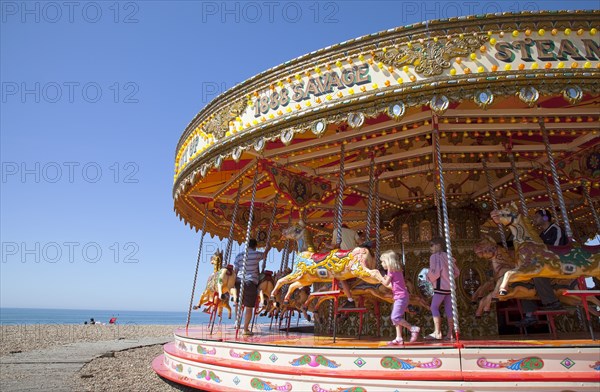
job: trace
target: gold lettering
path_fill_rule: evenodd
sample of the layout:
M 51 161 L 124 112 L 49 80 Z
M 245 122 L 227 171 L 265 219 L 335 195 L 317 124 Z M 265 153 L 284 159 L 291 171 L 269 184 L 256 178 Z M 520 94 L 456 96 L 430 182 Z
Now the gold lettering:
M 529 62 L 534 61 L 534 60 L 531 55 L 531 47 L 533 46 L 533 42 L 531 39 L 527 38 L 527 39 L 520 41 L 514 41 L 512 46 L 516 49 L 520 49 L 521 55 L 521 60 Z
M 371 79 L 370 75 L 368 75 L 369 70 L 369 66 L 368 64 L 364 64 L 362 65 L 357 67 L 353 67 L 355 68 L 356 78 L 356 84 L 360 85 L 371 81 Z
M 297 102 L 302 100 L 303 96 L 303 90 L 304 84 L 302 83 L 297 84 L 293 85 L 292 89 L 293 91 L 292 99 Z
M 584 46 L 586 54 L 586 58 L 589 60 L 599 60 L 600 58 L 600 48 L 599 44 L 595 41 L 591 39 L 582 39 Z
M 542 61 L 552 61 L 556 60 L 556 56 L 553 51 L 555 47 L 554 42 L 550 40 L 535 40 L 535 42 L 538 54 L 538 59 Z
M 515 60 L 515 56 L 511 49 L 513 49 L 512 45 L 507 42 L 502 41 L 496 43 L 495 48 L 496 50 L 495 57 L 497 60 L 509 63 Z
M 314 79 L 315 78 L 310 78 L 303 96 L 303 99 L 307 99 L 310 93 L 314 94 L 315 95 L 320 95 L 318 88 Z
M 569 56 L 575 60 L 585 60 L 585 58 L 580 54 L 578 50 L 569 39 L 562 39 L 561 42 L 560 47 L 558 51 L 557 58 L 561 60 L 568 60 L 567 56 Z
M 327 76 L 329 77 L 328 78 L 326 82 L 325 91 L 329 92 L 333 91 L 334 88 L 341 89 L 345 88 L 338 75 L 336 72 L 330 72 Z

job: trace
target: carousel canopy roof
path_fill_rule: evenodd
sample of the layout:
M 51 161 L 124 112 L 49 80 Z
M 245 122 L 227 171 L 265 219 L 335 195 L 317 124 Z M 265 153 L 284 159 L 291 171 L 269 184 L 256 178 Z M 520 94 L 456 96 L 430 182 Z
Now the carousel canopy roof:
M 529 209 L 547 207 L 558 199 L 551 164 L 554 160 L 558 182 L 572 220 L 587 229 L 595 227 L 589 202 L 597 203 L 600 198 L 600 99 L 598 95 L 600 76 L 600 12 L 566 11 L 476 16 L 435 21 L 402 27 L 359 38 L 303 56 L 266 71 L 225 92 L 201 111 L 188 126 L 177 144 L 173 193 L 176 213 L 193 228 L 200 229 L 206 216 L 206 231 L 219 236 L 228 236 L 236 204 L 235 239 L 243 241 L 253 200 L 253 228 L 262 241 L 274 213 L 273 246 L 281 246 L 279 231 L 292 219 L 304 218 L 316 234 L 331 235 L 335 213 L 339 181 L 344 179 L 343 222 L 360 231 L 366 227 L 368 205 L 378 197 L 383 238 L 391 234 L 390 222 L 397 216 L 434 207 L 440 194 L 439 173 L 443 176 L 448 207 L 478 209 L 488 214 L 492 205 L 492 193 L 500 204 L 519 201 L 518 185 Z

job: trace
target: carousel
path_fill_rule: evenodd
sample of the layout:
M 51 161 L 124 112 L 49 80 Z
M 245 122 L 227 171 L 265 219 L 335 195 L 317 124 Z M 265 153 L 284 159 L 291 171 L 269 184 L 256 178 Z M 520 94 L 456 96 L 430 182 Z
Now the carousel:
M 300 57 L 270 69 L 228 90 L 202 109 L 186 128 L 177 145 L 173 192 L 175 213 L 193 230 L 225 239 L 226 247 L 212 256 L 214 271 L 198 271 L 204 245 L 200 242 L 189 308 L 211 313 L 208 325 L 190 325 L 174 332 L 174 339 L 151 364 L 157 374 L 176 383 L 203 390 L 228 391 L 504 391 L 510 389 L 533 391 L 597 391 L 600 380 L 599 310 L 600 246 L 583 245 L 600 232 L 600 11 L 543 11 L 470 16 L 413 24 L 353 39 Z M 270 254 L 260 265 L 261 277 L 252 337 L 241 333 L 242 306 L 236 306 L 234 284 L 232 243 L 247 244 L 252 237 Z M 432 288 L 426 279 L 431 238 L 443 237 L 449 257 L 455 259 L 461 273 L 456 277 L 450 268 L 452 316 L 442 328 L 453 332 L 448 340 L 424 339 L 433 329 L 430 307 Z M 422 329 L 417 342 L 388 345 L 396 330 L 390 320 L 392 292 L 378 282 L 382 271 L 379 256 L 389 249 L 400 254 L 410 299 L 406 320 Z M 523 316 L 522 301 L 538 299 L 530 279 L 548 277 L 563 307 L 553 310 L 538 309 L 530 326 L 519 323 Z M 559 224 L 569 238 L 566 247 L 545 246 L 531 220 L 540 208 L 550 212 L 545 218 Z M 360 245 L 352 249 L 338 249 L 344 225 L 361 236 Z M 357 305 L 347 308 L 342 282 L 348 284 Z M 213 272 L 206 284 L 198 276 Z

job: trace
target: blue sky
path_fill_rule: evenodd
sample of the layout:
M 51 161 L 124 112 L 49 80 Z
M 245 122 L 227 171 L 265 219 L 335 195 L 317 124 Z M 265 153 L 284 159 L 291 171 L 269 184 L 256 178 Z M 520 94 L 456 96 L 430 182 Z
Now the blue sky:
M 0 1 L 1 156 L 1 220 L 0 307 L 23 307 L 125 310 L 187 310 L 195 265 L 199 235 L 182 224 L 174 214 L 171 194 L 175 146 L 187 123 L 217 94 L 262 71 L 303 54 L 351 38 L 423 20 L 486 12 L 546 9 L 598 9 L 598 1 L 536 1 L 457 2 L 433 1 L 375 2 L 353 1 L 239 2 L 207 1 L 96 1 L 86 2 Z M 203 257 L 198 280 L 201 288 L 212 268 Z M 204 254 L 211 253 L 221 242 L 206 236 Z M 271 259 L 273 267 L 280 261 Z

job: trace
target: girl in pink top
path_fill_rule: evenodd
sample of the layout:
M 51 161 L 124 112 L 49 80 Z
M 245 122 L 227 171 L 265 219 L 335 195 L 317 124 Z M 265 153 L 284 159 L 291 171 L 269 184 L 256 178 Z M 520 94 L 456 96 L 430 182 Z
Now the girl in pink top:
M 386 251 L 380 257 L 382 267 L 388 271 L 386 277 L 381 281 L 383 285 L 391 289 L 393 294 L 394 302 L 393 308 L 391 314 L 391 319 L 396 328 L 396 338 L 388 343 L 391 345 L 398 345 L 403 344 L 403 340 L 401 332 L 402 326 L 410 330 L 411 334 L 410 342 L 415 342 L 421 329 L 417 326 L 413 326 L 404 319 L 404 314 L 409 302 L 409 294 L 403 277 L 402 268 L 398 254 L 393 251 Z
M 448 323 L 448 332 L 447 339 L 451 340 L 453 336 L 452 309 L 448 260 L 447 253 L 443 251 L 443 238 L 436 237 L 431 240 L 430 244 L 432 254 L 430 258 L 430 266 L 427 275 L 427 280 L 432 283 L 434 291 L 430 309 L 432 313 L 434 324 L 434 332 L 425 338 L 440 340 L 442 339 L 440 307 L 443 301 L 444 308 Z M 454 277 L 457 278 L 459 274 L 459 270 L 456 264 L 456 260 L 453 258 L 453 265 Z

